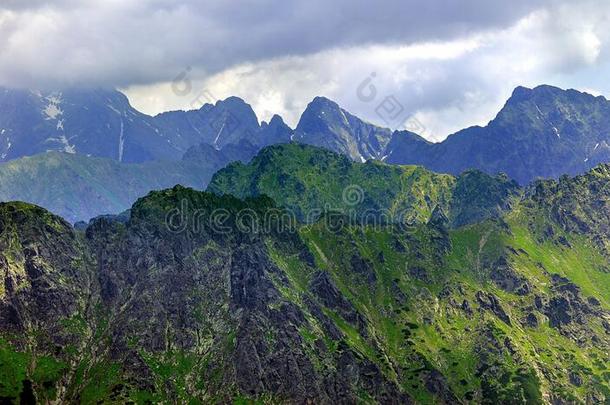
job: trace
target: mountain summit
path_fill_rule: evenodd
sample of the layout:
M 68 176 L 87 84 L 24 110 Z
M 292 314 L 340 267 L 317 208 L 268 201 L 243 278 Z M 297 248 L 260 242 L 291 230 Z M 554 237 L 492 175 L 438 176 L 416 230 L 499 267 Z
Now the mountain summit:
M 610 161 L 610 102 L 603 97 L 597 97 L 574 90 L 565 90 L 545 85 L 532 89 L 518 87 L 495 118 L 485 127 L 472 127 L 450 135 L 444 142 L 433 144 L 403 132 L 395 132 L 388 148 L 386 162 L 398 164 L 421 164 L 432 170 L 456 174 L 469 168 L 477 168 L 490 173 L 505 172 L 512 178 L 523 184 L 537 178 L 556 178 L 564 174 L 575 174 L 582 173 L 600 163 Z
M 149 160 L 159 157 L 162 150 L 164 155 L 175 156 L 181 153 L 167 140 L 163 139 L 154 126 L 152 118 L 141 113 L 131 107 L 126 97 L 118 91 L 99 89 L 71 89 L 62 91 L 48 92 L 2 89 L 0 93 L 0 162 L 49 151 L 57 151 L 110 158 L 120 161 L 131 162 Z
M 385 148 L 391 137 L 391 130 L 370 124 L 356 117 L 339 107 L 337 103 L 323 97 L 316 97 L 307 107 L 302 115 L 295 131 L 294 141 L 326 148 L 333 151 L 344 154 L 357 161 L 365 161 L 369 159 L 380 159 Z
M 321 147 L 343 155 L 354 161 L 381 160 L 385 163 L 419 165 L 433 171 L 458 175 L 469 169 L 478 169 L 492 176 L 502 172 L 523 185 L 537 178 L 557 178 L 564 174 L 581 174 L 599 163 L 610 162 L 610 102 L 604 98 L 549 86 L 540 86 L 533 89 L 518 87 L 495 118 L 486 127 L 471 127 L 450 136 L 442 143 L 433 143 L 412 132 L 384 129 L 361 120 L 325 97 L 316 97 L 306 109 L 294 131 L 277 115 L 260 125 L 251 105 L 236 97 L 204 105 L 198 110 L 168 112 L 152 118 L 133 109 L 124 95 L 115 91 L 99 90 L 74 90 L 50 93 L 9 90 L 0 91 L 0 160 L 8 161 L 0 165 L 0 199 L 25 201 L 40 205 L 72 221 L 110 213 L 116 214 L 130 206 L 134 199 L 155 188 L 167 187 L 177 183 L 203 189 L 215 171 L 234 161 L 247 162 L 263 148 L 272 144 L 299 143 Z M 53 177 L 53 192 L 48 191 L 49 176 Z M 136 168 L 122 165 L 141 162 L 143 166 Z M 43 154 L 48 151 L 58 151 L 62 154 Z M 42 154 L 33 158 L 23 156 Z

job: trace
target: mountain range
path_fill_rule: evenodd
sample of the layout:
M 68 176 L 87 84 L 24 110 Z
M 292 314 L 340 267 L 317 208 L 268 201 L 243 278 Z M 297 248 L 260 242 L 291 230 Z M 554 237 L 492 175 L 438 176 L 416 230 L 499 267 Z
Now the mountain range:
M 168 112 L 152 117 L 141 113 L 131 107 L 126 97 L 117 91 L 76 89 L 48 93 L 20 90 L 0 89 L 0 161 L 0 198 L 5 201 L 22 200 L 43 206 L 73 222 L 104 214 L 121 212 L 150 190 L 181 184 L 203 189 L 215 171 L 235 160 L 246 162 L 265 146 L 293 142 L 322 147 L 361 162 L 373 159 L 396 165 L 420 165 L 433 171 L 457 176 L 467 169 L 478 169 L 492 175 L 503 173 L 523 186 L 538 178 L 557 178 L 564 174 L 573 175 L 585 172 L 599 163 L 610 162 L 610 102 L 602 97 L 596 97 L 573 90 L 563 90 L 549 86 L 540 86 L 534 89 L 517 88 L 497 116 L 486 127 L 472 127 L 451 135 L 444 142 L 432 143 L 412 132 L 385 129 L 363 121 L 324 97 L 316 97 L 305 109 L 295 129 L 291 129 L 277 114 L 268 122 L 260 123 L 252 108 L 236 96 L 204 106 L 197 110 Z M 198 165 L 184 164 L 183 157 L 198 149 Z M 51 177 L 56 192 L 49 194 L 44 187 Z M 134 170 L 128 165 L 124 175 L 117 174 L 125 164 L 143 165 Z M 19 179 L 22 173 L 29 173 L 23 183 Z M 114 170 L 99 170 L 100 166 L 118 168 Z M 126 192 L 122 194 L 120 184 L 125 184 Z
M 503 172 L 521 184 L 526 184 L 537 178 L 557 178 L 562 175 L 583 173 L 601 163 L 610 161 L 610 102 L 601 96 L 597 97 L 574 90 L 565 91 L 551 86 L 540 86 L 533 89 L 518 87 L 496 117 L 486 127 L 472 127 L 458 132 L 439 143 L 431 143 L 413 133 L 395 132 L 386 152 L 386 162 L 396 164 L 420 164 L 432 170 L 456 174 L 471 167 L 491 173 Z
M 289 140 L 291 131 L 277 115 L 270 122 L 260 125 L 252 108 L 241 99 L 234 97 L 211 104 L 205 104 L 198 110 L 168 112 L 152 117 L 139 112 L 130 105 L 126 96 L 116 90 L 94 89 L 73 89 L 51 92 L 5 89 L 0 91 L 0 162 L 51 151 L 107 158 L 126 163 L 140 163 L 153 160 L 180 160 L 190 147 L 206 143 L 219 150 L 228 145 L 235 145 L 247 140 L 252 146 Z
M 505 175 L 493 176 L 472 169 L 459 176 L 434 173 L 422 167 L 390 165 L 379 161 L 359 162 L 322 148 L 291 143 L 266 147 L 248 163 L 234 163 L 215 174 L 206 193 L 179 186 L 149 193 L 119 217 L 103 216 L 78 229 L 40 207 L 20 202 L 0 203 L 0 397 L 4 402 L 111 403 L 397 403 L 403 404 L 508 403 L 608 403 L 610 395 L 610 166 L 602 164 L 582 175 L 535 182 L 523 188 Z

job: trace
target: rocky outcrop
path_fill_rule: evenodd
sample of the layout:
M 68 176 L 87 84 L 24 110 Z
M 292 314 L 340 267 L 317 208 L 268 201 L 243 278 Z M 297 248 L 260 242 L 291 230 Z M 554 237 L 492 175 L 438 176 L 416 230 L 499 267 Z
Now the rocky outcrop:
M 518 295 L 527 295 L 532 289 L 527 280 L 518 274 L 515 270 L 511 268 L 506 256 L 503 255 L 491 265 L 489 271 L 491 280 L 500 288 L 505 291 L 517 294 Z
M 558 402 L 572 399 L 606 401 L 607 385 L 605 379 L 610 323 L 605 292 L 586 277 L 604 278 L 595 261 L 582 263 L 587 272 L 571 279 L 552 274 L 560 269 L 568 275 L 573 258 L 568 244 L 600 259 L 600 252 L 584 238 L 565 233 L 567 244 L 556 244 L 558 225 L 544 216 L 531 215 L 518 224 L 514 218 L 452 229 L 447 215 L 436 205 L 427 221 L 404 227 L 393 224 L 378 226 L 349 223 L 330 228 L 325 220 L 289 227 L 277 227 L 282 212 L 268 196 L 240 199 L 193 191 L 179 186 L 141 198 L 126 215 L 99 217 L 77 230 L 42 209 L 21 203 L 0 204 L 0 377 L 1 401 L 76 402 L 229 403 L 242 400 L 269 403 L 507 403 L 516 398 L 535 404 L 549 397 Z M 532 217 L 557 231 L 536 246 L 539 228 L 529 227 Z M 526 200 L 516 213 L 537 213 Z M 552 246 L 552 259 L 545 256 L 545 246 Z
M 499 299 L 495 295 L 481 291 L 476 292 L 476 298 L 479 305 L 481 309 L 486 310 L 491 312 L 504 322 L 509 325 L 511 325 L 511 321 L 509 316 L 504 309 L 500 303 Z

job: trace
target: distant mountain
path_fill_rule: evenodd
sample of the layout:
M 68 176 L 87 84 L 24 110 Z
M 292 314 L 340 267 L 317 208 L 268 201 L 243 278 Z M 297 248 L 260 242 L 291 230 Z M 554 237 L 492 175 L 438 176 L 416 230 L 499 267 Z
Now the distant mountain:
M 139 162 L 163 157 L 180 159 L 183 152 L 168 139 L 164 139 L 155 126 L 152 118 L 140 113 L 131 107 L 126 97 L 119 92 L 99 89 L 93 90 L 67 90 L 60 92 L 39 92 L 3 89 L 0 93 L 0 160 L 5 161 L 25 156 L 29 156 L 48 151 L 57 151 L 108 158 L 125 162 Z
M 102 214 L 117 214 L 127 209 L 138 199 L 152 190 L 166 188 L 179 184 L 203 190 L 214 173 L 230 162 L 240 160 L 247 161 L 259 150 L 248 143 L 238 145 L 229 145 L 220 152 L 206 144 L 190 148 L 181 161 L 158 161 L 135 164 L 122 163 L 106 158 L 99 158 L 61 152 L 49 152 L 30 157 L 25 157 L 0 164 L 0 201 L 9 201 L 18 200 L 40 205 L 72 222 L 85 221 Z
M 132 108 L 124 95 L 116 91 L 75 89 L 49 93 L 0 89 L 0 162 L 48 151 L 54 151 L 109 158 L 121 162 L 144 162 L 154 160 L 180 160 L 188 148 L 205 143 L 219 150 L 228 146 L 242 145 L 246 142 L 259 149 L 272 144 L 294 142 L 322 147 L 347 156 L 356 161 L 375 159 L 394 164 L 418 164 L 434 171 L 455 174 L 474 168 L 493 174 L 503 172 L 523 185 L 537 178 L 556 178 L 563 174 L 576 174 L 584 172 L 597 164 L 610 161 L 610 102 L 602 97 L 596 97 L 573 90 L 563 90 L 549 86 L 540 86 L 534 89 L 518 87 L 496 117 L 486 127 L 471 127 L 450 135 L 444 142 L 432 143 L 412 132 L 391 130 L 370 124 L 352 115 L 327 98 L 317 97 L 306 107 L 294 131 L 278 115 L 260 124 L 250 105 L 235 97 L 202 106 L 199 110 L 166 112 L 153 117 L 143 114 Z
M 292 141 L 293 135 L 293 131 L 289 126 L 285 124 L 282 118 L 278 115 L 274 115 L 268 123 L 262 121 L 260 131 L 258 135 L 255 139 L 254 144 L 262 148 L 262 147 L 275 144 L 288 143 Z
M 259 135 L 260 127 L 256 116 L 250 105 L 236 97 L 230 97 L 225 100 L 218 101 L 215 105 L 205 104 L 199 110 L 183 111 L 175 111 L 163 113 L 154 117 L 154 123 L 161 128 L 161 132 L 173 139 L 181 139 L 187 148 L 196 144 L 205 143 L 213 146 L 217 149 L 221 149 L 226 145 L 238 143 L 242 140 L 247 140 L 256 145 L 256 139 Z
M 301 117 L 294 134 L 293 141 L 318 146 L 343 154 L 354 160 L 363 162 L 369 159 L 380 159 L 392 135 L 391 130 L 370 124 L 354 116 L 340 108 L 338 104 L 324 97 L 316 97 L 307 107 Z
M 203 189 L 215 171 L 234 161 L 248 161 L 265 145 L 290 141 L 292 131 L 279 116 L 274 116 L 269 123 L 264 122 L 260 125 L 251 107 L 242 100 L 235 97 L 202 106 L 199 110 L 169 112 L 153 117 L 140 113 L 131 106 L 125 96 L 118 91 L 74 89 L 50 93 L 0 89 L 0 163 L 0 189 L 0 201 L 20 200 L 40 205 L 73 222 L 85 220 L 103 214 L 116 214 L 130 207 L 136 199 L 155 189 L 165 188 L 178 184 Z
M 533 89 L 517 87 L 499 114 L 485 127 L 472 127 L 452 135 L 440 143 L 431 143 L 412 133 L 395 132 L 387 148 L 385 162 L 396 164 L 419 164 L 435 171 L 457 174 L 469 168 L 476 168 L 489 173 L 503 172 L 520 183 L 525 184 L 536 178 L 557 178 L 564 174 L 576 174 L 584 172 L 600 163 L 610 161 L 610 102 L 603 97 L 596 97 L 573 90 L 564 90 L 549 86 L 540 86 Z
M 308 105 L 294 131 L 278 115 L 260 125 L 252 108 L 242 100 L 235 97 L 202 106 L 199 110 L 170 112 L 151 117 L 140 113 L 131 107 L 126 97 L 119 92 L 102 90 L 69 90 L 51 93 L 0 89 L 0 161 L 13 161 L 0 166 L 0 200 L 22 200 L 41 205 L 73 221 L 107 213 L 115 214 L 129 207 L 135 199 L 153 189 L 171 186 L 178 183 L 202 189 L 215 171 L 234 161 L 247 162 L 266 146 L 293 142 L 321 147 L 344 155 L 353 161 L 381 160 L 385 163 L 420 165 L 432 171 L 457 176 L 472 167 L 492 175 L 502 172 L 523 185 L 537 178 L 557 178 L 562 175 L 581 173 L 601 162 L 610 162 L 610 102 L 604 98 L 548 86 L 541 86 L 534 89 L 517 88 L 497 117 L 485 127 L 472 127 L 456 133 L 440 143 L 431 143 L 415 133 L 405 131 L 395 132 L 369 124 L 350 114 L 328 99 L 318 96 Z M 315 157 L 293 156 L 296 160 L 272 158 L 275 174 L 283 173 L 285 178 L 277 179 L 276 190 L 265 189 L 280 201 L 282 188 L 291 181 L 308 159 L 320 159 L 325 155 L 321 153 Z M 338 183 L 347 181 L 346 172 L 332 169 L 340 161 L 333 157 L 329 168 L 320 167 L 320 179 Z M 301 200 L 296 208 L 303 209 L 322 198 L 313 187 L 310 201 Z M 258 165 L 273 153 L 266 151 L 253 163 Z M 26 159 L 19 157 L 42 154 L 47 151 L 63 152 Z M 397 184 L 395 189 L 383 189 L 392 196 L 404 185 Z M 391 170 L 384 166 L 370 165 L 370 170 Z M 241 171 L 232 166 L 235 176 L 243 181 Z M 245 189 L 229 189 L 241 196 L 246 195 Z M 430 214 L 431 202 L 421 202 L 426 211 Z M 143 163 L 123 169 L 122 163 Z M 341 165 L 345 170 L 351 163 L 343 158 Z M 363 182 L 369 174 L 361 174 L 356 179 Z M 114 161 L 88 159 L 89 155 Z M 248 184 L 256 189 L 260 184 Z
M 247 141 L 254 145 L 267 144 L 281 138 L 290 138 L 284 134 L 291 131 L 281 120 L 275 119 L 272 132 L 268 127 L 272 124 L 260 126 L 252 108 L 241 99 L 234 97 L 213 104 L 206 104 L 198 110 L 169 112 L 153 117 L 140 113 L 131 106 L 127 98 L 119 91 L 99 89 L 72 89 L 47 93 L 22 90 L 0 89 L 0 162 L 49 151 L 57 151 L 81 155 L 110 158 L 119 162 L 138 163 L 154 160 L 179 160 L 190 147 L 205 143 L 213 146 L 217 149 Z M 264 139 L 265 135 L 271 136 L 269 142 Z
M 115 90 L 93 89 L 74 89 L 52 92 L 0 89 L 0 162 L 49 151 L 56 151 L 108 158 L 121 162 L 138 163 L 153 160 L 179 160 L 190 147 L 205 143 L 219 149 L 246 141 L 259 148 L 273 144 L 294 141 L 325 147 L 360 161 L 380 157 L 391 137 L 391 131 L 366 123 L 342 109 L 335 103 L 323 97 L 316 97 L 305 110 L 295 131 L 286 125 L 277 114 L 268 123 L 263 122 L 259 125 L 258 119 L 250 105 L 235 96 L 210 104 L 205 104 L 199 110 L 166 112 L 152 117 L 135 110 L 123 94 Z

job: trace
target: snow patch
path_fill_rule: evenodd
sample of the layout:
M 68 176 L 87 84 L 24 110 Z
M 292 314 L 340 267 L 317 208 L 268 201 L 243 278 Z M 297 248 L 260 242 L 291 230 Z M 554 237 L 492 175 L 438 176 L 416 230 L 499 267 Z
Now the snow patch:
M 63 134 L 56 138 L 52 137 L 46 139 L 46 142 L 56 142 L 60 143 L 63 147 L 62 150 L 67 153 L 74 154 L 76 153 L 76 149 L 75 145 L 70 144 L 69 140 L 68 139 L 65 134 Z M 47 151 L 51 151 L 52 149 L 51 150 L 47 150 Z
M 61 104 L 62 100 L 62 93 L 60 92 L 56 93 L 54 93 L 47 97 L 46 98 L 50 103 L 55 104 Z
M 339 110 L 344 121 L 347 127 L 348 125 L 349 127 L 349 122 L 343 110 L 344 109 L 341 109 Z
M 74 145 L 70 145 L 70 144 L 68 140 L 64 134 L 62 134 L 59 138 L 60 142 L 63 144 L 64 148 L 64 152 L 71 154 L 75 154 L 76 153 L 76 149 Z
M 598 148 L 600 144 L 598 143 L 597 142 L 594 148 L 594 150 L 598 150 L 596 149 Z
M 7 130 L 3 129 L 0 131 L 0 135 L 3 135 L 6 131 Z
M 53 120 L 57 119 L 57 117 L 62 115 L 64 113 L 61 109 L 58 104 L 49 103 L 44 109 L 43 112 L 46 117 L 45 119 L 49 120 Z
M 219 138 L 221 134 L 224 129 L 226 123 L 223 123 L 223 124 L 220 129 L 214 141 L 214 146 L 218 151 L 218 145 L 217 145 Z
M 63 114 L 63 112 L 60 106 L 62 102 L 61 93 L 54 93 L 44 98 L 47 100 L 47 104 L 42 111 L 44 115 L 46 120 L 54 120 Z
M 556 136 L 559 138 L 561 138 L 559 131 L 555 126 L 552 126 L 553 131 L 554 131 Z
M 119 162 L 122 162 L 123 158 L 124 148 L 124 124 L 123 119 L 121 119 L 120 126 L 119 145 L 119 152 L 118 150 L 119 156 Z
M 535 106 L 539 114 L 539 119 L 543 120 L 544 115 L 537 104 L 535 102 Z
M 74 145 L 70 145 L 70 143 L 66 137 L 67 136 L 62 134 L 58 139 L 64 147 L 64 152 L 72 154 L 76 154 L 76 148 Z
M 11 148 L 12 145 L 8 138 L 7 139 L 7 147 L 5 151 L 0 157 L 1 160 L 3 160 L 7 157 L 8 153 Z
M 117 109 L 110 104 L 107 104 L 105 105 L 109 108 L 114 112 L 119 115 L 122 115 L 122 113 Z
M 584 161 L 585 163 L 589 161 L 589 158 L 585 158 Z

